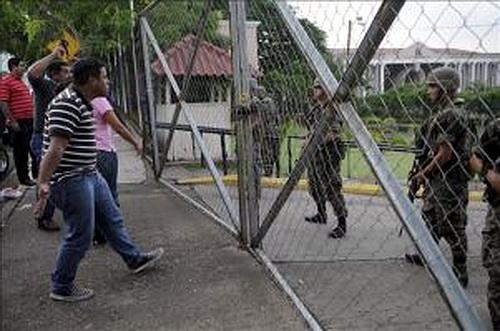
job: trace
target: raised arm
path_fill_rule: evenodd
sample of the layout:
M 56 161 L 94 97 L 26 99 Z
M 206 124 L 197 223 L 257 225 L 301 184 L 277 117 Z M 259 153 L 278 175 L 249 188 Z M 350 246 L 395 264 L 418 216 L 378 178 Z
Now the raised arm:
M 53 52 L 35 62 L 28 70 L 27 75 L 28 73 L 28 78 L 33 79 L 37 79 L 42 77 L 46 69 L 52 61 L 65 55 L 65 51 L 64 47 L 60 45 L 53 50 Z

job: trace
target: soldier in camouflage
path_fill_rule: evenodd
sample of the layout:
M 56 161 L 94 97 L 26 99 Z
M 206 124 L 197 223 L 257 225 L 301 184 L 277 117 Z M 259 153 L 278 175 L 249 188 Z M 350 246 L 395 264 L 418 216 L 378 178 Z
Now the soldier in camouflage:
M 278 169 L 280 149 L 280 131 L 279 120 L 277 110 L 273 100 L 267 95 L 265 88 L 257 84 L 257 80 L 253 79 L 250 82 L 253 112 L 255 115 L 255 130 L 254 139 L 260 146 L 259 154 L 262 165 L 263 174 L 266 176 L 272 176 L 275 168 L 278 176 Z
M 344 147 L 340 135 L 342 121 L 338 113 L 334 112 L 334 119 L 330 124 L 330 129 L 323 142 L 318 145 L 317 149 L 308 164 L 307 172 L 309 181 L 309 191 L 317 206 L 317 212 L 314 216 L 305 218 L 306 222 L 326 224 L 327 220 L 326 205 L 327 200 L 331 203 L 338 220 L 337 225 L 328 235 L 333 238 L 340 238 L 344 236 L 346 232 L 346 219 L 348 215 L 342 189 L 341 162 L 344 157 Z M 313 100 L 316 104 L 313 108 L 308 110 L 304 116 L 305 124 L 311 134 L 315 129 L 324 111 L 329 105 L 329 100 L 328 96 L 321 86 L 318 80 L 316 80 L 313 87 Z
M 475 151 L 470 161 L 470 167 L 474 172 L 479 173 L 486 187 L 484 198 L 488 203 L 489 207 L 485 222 L 485 226 L 482 232 L 483 237 L 482 256 L 483 265 L 487 269 L 490 279 L 489 279 L 487 295 L 489 309 L 494 330 L 500 330 L 500 118 L 497 118 L 487 126 L 480 139 L 480 143 L 478 147 Z
M 428 96 L 434 108 L 438 111 L 426 121 L 420 131 L 428 148 L 428 160 L 414 176 L 412 180 L 418 182 L 417 187 L 424 184 L 423 203 L 422 211 L 426 224 L 437 242 L 443 237 L 451 247 L 453 259 L 453 269 L 462 286 L 466 287 L 468 283 L 468 278 L 466 262 L 467 258 L 467 239 L 466 234 L 468 195 L 468 182 L 471 177 L 468 171 L 468 161 L 471 155 L 473 137 L 462 108 L 453 103 L 460 84 L 460 79 L 458 74 L 453 68 L 442 67 L 432 71 L 428 77 Z M 422 264 L 421 258 L 417 255 L 406 255 L 407 261 Z

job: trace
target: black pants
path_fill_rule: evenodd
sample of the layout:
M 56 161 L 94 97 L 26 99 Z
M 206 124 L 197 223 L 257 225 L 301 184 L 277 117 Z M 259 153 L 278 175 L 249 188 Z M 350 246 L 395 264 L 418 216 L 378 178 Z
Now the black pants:
M 29 156 L 31 156 L 32 175 L 34 180 L 38 176 L 37 169 L 36 159 L 31 149 L 30 144 L 33 131 L 33 119 L 22 119 L 17 121 L 21 130 L 16 132 L 9 128 L 12 143 L 14 160 L 17 176 L 20 183 L 25 183 L 30 179 L 29 174 L 29 168 L 28 164 L 29 160 Z
M 348 214 L 344 197 L 342 190 L 341 163 L 344 154 L 342 142 L 338 141 L 334 142 L 330 141 L 320 145 L 308 164 L 309 191 L 317 206 L 318 213 L 326 216 L 326 202 L 329 201 L 331 203 L 337 218 L 347 218 Z

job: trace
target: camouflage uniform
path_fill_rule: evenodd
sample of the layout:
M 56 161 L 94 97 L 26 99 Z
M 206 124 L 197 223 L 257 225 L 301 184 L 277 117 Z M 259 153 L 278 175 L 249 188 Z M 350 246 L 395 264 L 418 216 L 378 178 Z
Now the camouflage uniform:
M 461 283 L 466 286 L 468 282 L 467 268 L 466 264 L 467 256 L 467 239 L 466 234 L 468 195 L 468 183 L 470 176 L 467 170 L 467 163 L 471 154 L 472 138 L 462 109 L 452 106 L 447 106 L 425 122 L 420 132 L 425 133 L 425 140 L 430 150 L 429 160 L 438 150 L 440 144 L 444 142 L 449 143 L 453 150 L 453 158 L 433 172 L 425 186 L 423 197 L 423 204 L 422 211 L 426 224 L 437 242 L 443 237 L 451 247 L 454 271 Z
M 271 176 L 275 166 L 279 162 L 280 144 L 280 134 L 278 116 L 275 105 L 272 99 L 268 97 L 259 98 L 255 97 L 252 103 L 256 113 L 257 119 L 257 123 L 254 136 L 256 141 L 260 146 L 260 151 L 259 153 L 262 164 L 263 172 L 265 176 Z
M 335 136 L 335 140 L 326 139 L 317 146 L 317 149 L 307 166 L 307 171 L 309 182 L 309 191 L 317 205 L 318 214 L 326 217 L 326 201 L 330 202 L 338 219 L 343 218 L 347 218 L 348 213 L 346 207 L 345 200 L 342 191 L 341 162 L 344 157 L 344 147 L 340 135 L 342 121 L 339 115 L 335 113 L 334 118 L 330 125 L 331 133 Z M 315 129 L 324 110 L 319 104 L 308 111 L 304 117 L 306 125 L 312 134 Z
M 482 256 L 483 265 L 487 270 L 489 275 L 488 292 L 487 296 L 489 308 L 494 330 L 500 330 L 500 197 L 488 183 L 484 197 L 489 205 L 488 211 L 485 222 L 485 226 L 482 232 L 483 237 Z M 500 118 L 489 124 L 481 138 L 481 146 L 488 158 L 481 157 L 487 164 L 487 169 L 495 169 L 496 173 L 500 172 Z M 483 145 L 492 141 L 490 149 Z
M 256 183 L 257 198 L 260 198 L 261 192 L 260 178 L 263 174 L 267 176 L 271 176 L 274 168 L 274 164 L 278 162 L 279 154 L 279 131 L 276 110 L 274 103 L 271 98 L 267 97 L 261 98 L 253 95 L 250 106 L 252 111 L 251 119 L 253 142 L 253 147 L 254 167 Z

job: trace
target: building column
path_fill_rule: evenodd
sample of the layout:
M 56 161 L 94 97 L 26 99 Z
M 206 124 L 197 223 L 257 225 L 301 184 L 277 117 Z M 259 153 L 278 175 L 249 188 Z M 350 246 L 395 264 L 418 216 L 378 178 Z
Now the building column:
M 463 68 L 463 64 L 462 62 L 458 62 L 457 65 L 457 70 L 459 74 L 460 82 L 460 90 L 462 90 L 464 89 L 465 77 L 464 79 Z
M 386 64 L 382 63 L 380 65 L 380 92 L 384 92 L 385 88 L 384 87 L 385 76 L 384 78 L 385 66 L 385 65 Z
M 500 62 L 495 62 L 493 68 L 493 86 L 500 86 Z
M 489 62 L 485 61 L 484 63 L 483 61 L 484 69 L 484 85 L 487 86 L 488 86 L 488 78 L 487 74 L 488 72 L 488 68 Z
M 471 64 L 471 83 L 473 83 L 476 79 L 475 74 L 476 76 L 476 62 L 472 61 Z

